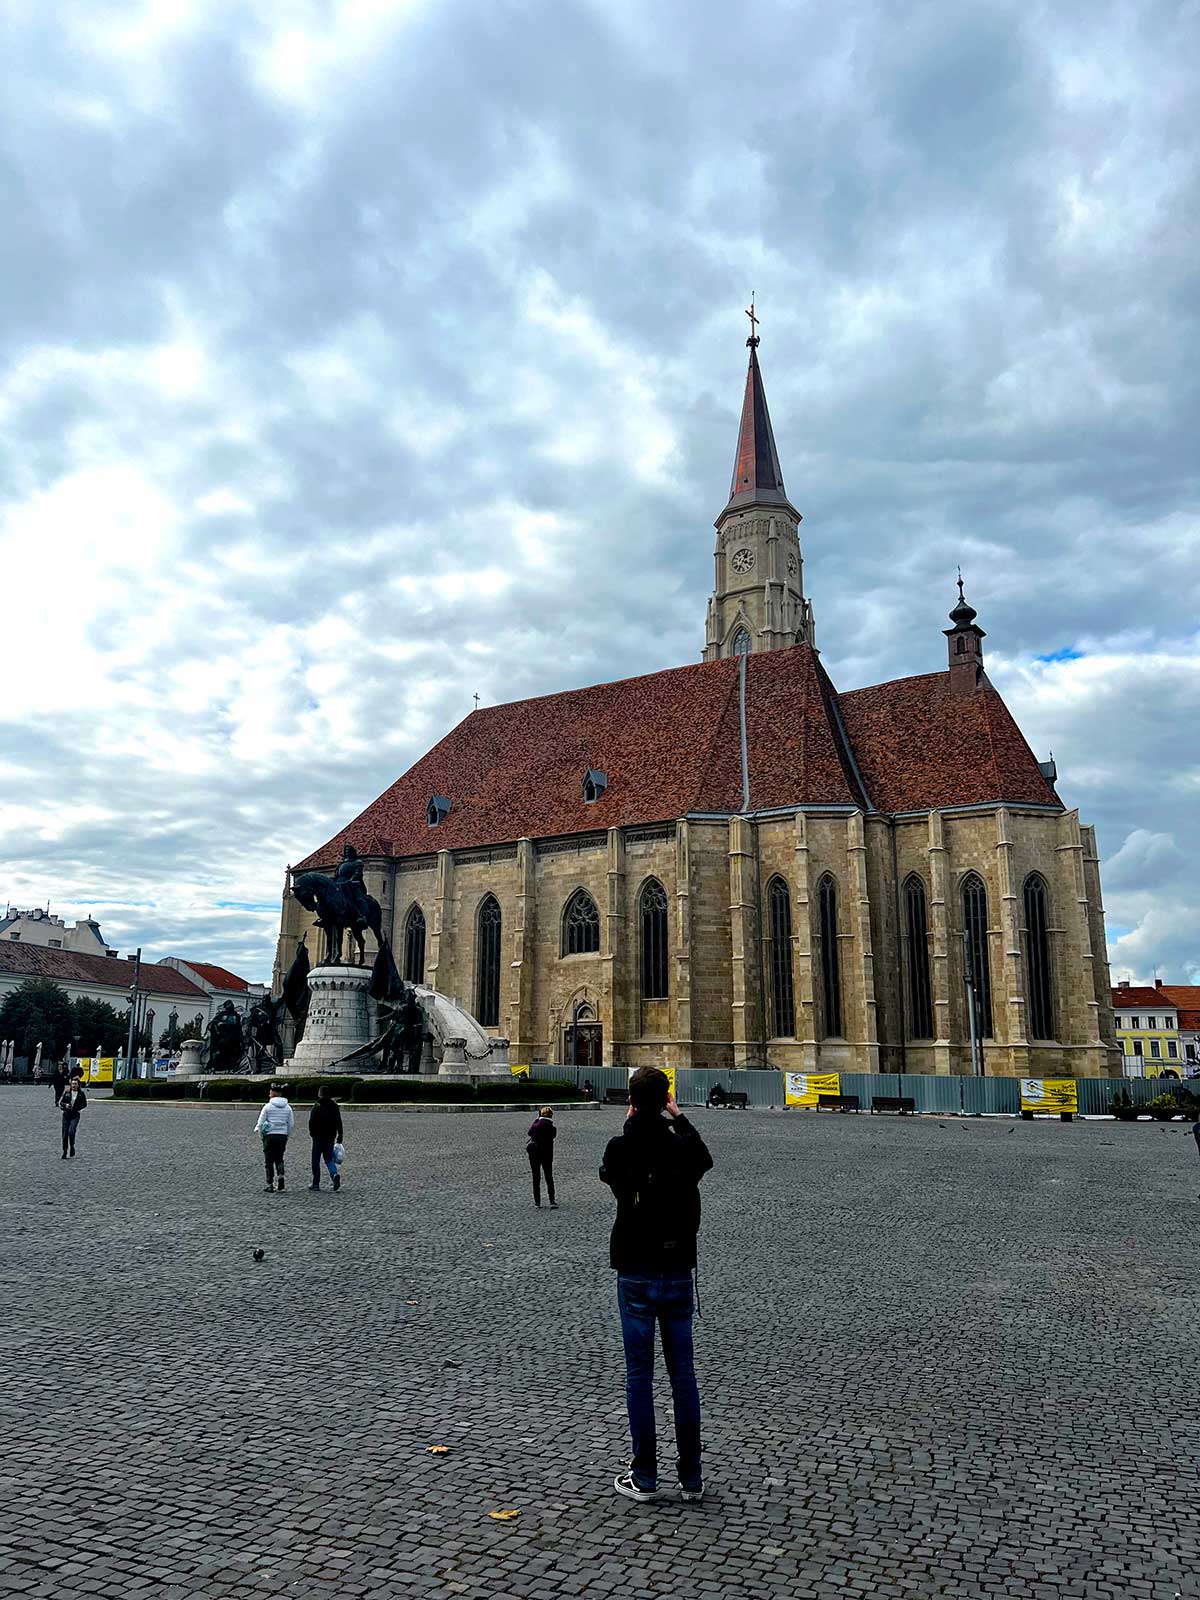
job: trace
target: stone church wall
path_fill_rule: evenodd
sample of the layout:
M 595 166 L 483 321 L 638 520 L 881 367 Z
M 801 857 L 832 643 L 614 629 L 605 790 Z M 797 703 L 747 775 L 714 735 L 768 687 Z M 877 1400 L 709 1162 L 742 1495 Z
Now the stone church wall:
M 984 1041 L 985 1072 L 1002 1076 L 1118 1075 L 1119 1060 L 1110 1007 L 1095 838 L 1076 815 L 999 807 L 983 811 L 930 813 L 893 822 L 856 813 L 803 812 L 760 819 L 702 819 L 428 856 L 408 863 L 373 858 L 364 865 L 368 890 L 380 900 L 398 964 L 403 966 L 405 919 L 418 903 L 426 922 L 425 981 L 477 1015 L 478 909 L 490 892 L 502 907 L 500 1018 L 492 1032 L 510 1038 L 512 1061 L 562 1063 L 574 1005 L 582 1004 L 602 1029 L 604 1062 L 735 1068 L 767 1065 L 790 1070 L 971 1072 L 965 985 L 962 980 L 962 879 L 975 870 L 986 885 L 993 1035 Z M 1028 1039 L 1023 884 L 1035 870 L 1047 881 L 1055 1039 Z M 907 928 L 897 893 L 912 872 L 926 889 L 933 1038 L 907 1038 Z M 773 1037 L 767 889 L 775 876 L 788 886 L 795 1036 Z M 640 895 L 650 877 L 662 883 L 668 907 L 670 998 L 650 1001 L 641 996 Z M 836 884 L 843 1032 L 829 1037 L 824 1014 L 818 887 L 826 873 Z M 593 897 L 600 917 L 600 950 L 563 956 L 563 907 L 578 887 Z M 284 899 L 275 989 L 312 917 L 289 895 Z M 310 956 L 319 959 L 319 936 L 309 934 Z

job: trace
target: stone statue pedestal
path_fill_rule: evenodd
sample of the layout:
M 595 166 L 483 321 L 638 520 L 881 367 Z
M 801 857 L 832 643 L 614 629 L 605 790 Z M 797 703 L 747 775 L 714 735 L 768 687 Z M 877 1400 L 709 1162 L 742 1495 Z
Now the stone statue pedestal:
M 187 1039 L 182 1042 L 180 1049 L 180 1062 L 171 1074 L 172 1078 L 199 1077 L 202 1071 L 201 1059 L 202 1049 L 202 1041 L 198 1039 Z
M 308 976 L 310 999 L 304 1035 L 284 1069 L 293 1073 L 343 1072 L 361 1075 L 365 1062 L 341 1064 L 344 1058 L 373 1038 L 373 1010 L 368 993 L 371 977 L 370 966 L 323 965 L 312 968 Z

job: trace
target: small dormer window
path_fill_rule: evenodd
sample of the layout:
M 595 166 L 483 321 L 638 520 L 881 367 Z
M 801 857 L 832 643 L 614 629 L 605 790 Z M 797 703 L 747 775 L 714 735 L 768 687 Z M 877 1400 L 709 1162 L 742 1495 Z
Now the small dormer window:
M 433 827 L 438 826 L 448 813 L 451 808 L 451 799 L 434 794 L 430 799 L 427 812 L 428 826 Z
M 594 803 L 608 786 L 608 776 L 604 771 L 588 768 L 584 776 L 582 786 L 583 800 L 587 803 Z

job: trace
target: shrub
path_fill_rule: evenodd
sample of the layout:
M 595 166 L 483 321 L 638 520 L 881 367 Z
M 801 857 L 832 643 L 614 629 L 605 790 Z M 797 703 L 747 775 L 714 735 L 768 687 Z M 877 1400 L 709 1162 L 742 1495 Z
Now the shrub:
M 571 1084 L 555 1081 L 515 1079 L 508 1081 L 486 1080 L 476 1086 L 476 1097 L 483 1102 L 514 1102 L 560 1103 L 583 1100 L 582 1090 Z

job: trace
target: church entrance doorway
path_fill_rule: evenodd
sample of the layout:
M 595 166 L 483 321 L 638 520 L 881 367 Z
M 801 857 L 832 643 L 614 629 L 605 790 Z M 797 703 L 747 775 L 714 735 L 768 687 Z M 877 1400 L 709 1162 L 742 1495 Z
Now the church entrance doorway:
M 583 1067 L 600 1067 L 602 1063 L 602 1024 L 595 1021 L 581 1021 L 573 1026 L 567 1026 L 564 1031 L 564 1065 Z

